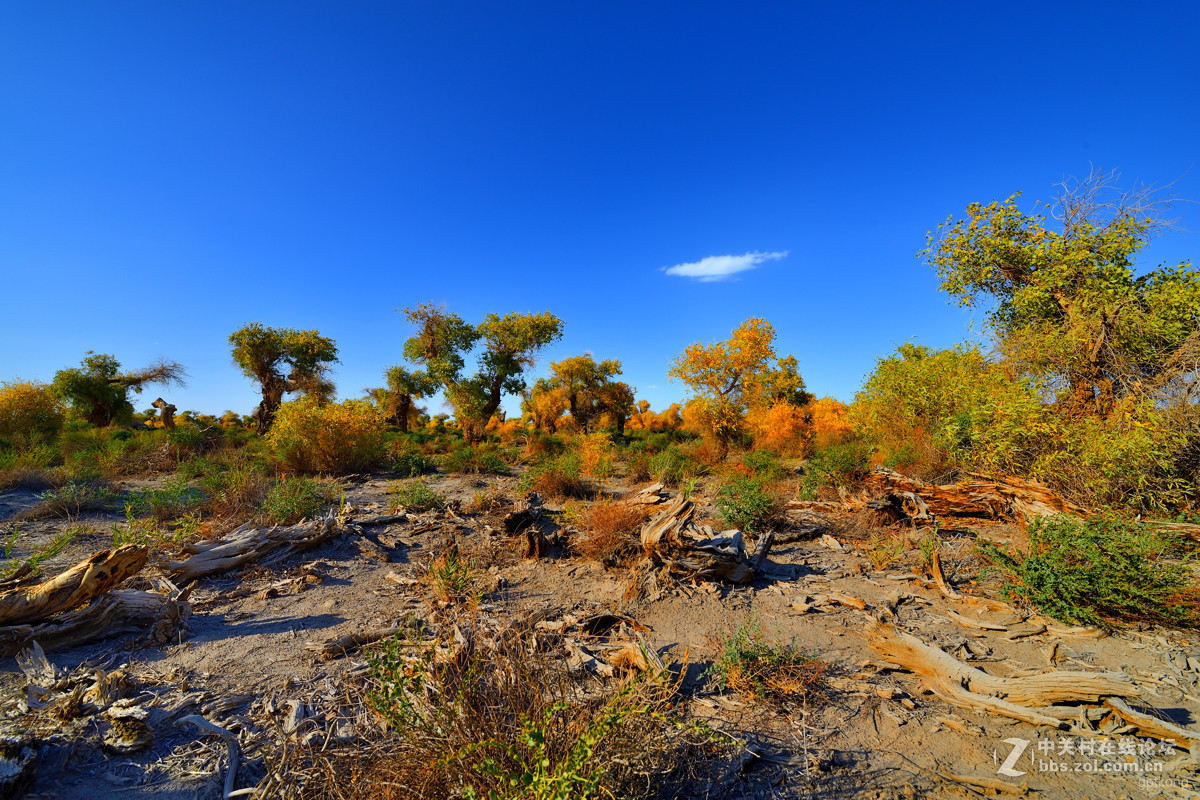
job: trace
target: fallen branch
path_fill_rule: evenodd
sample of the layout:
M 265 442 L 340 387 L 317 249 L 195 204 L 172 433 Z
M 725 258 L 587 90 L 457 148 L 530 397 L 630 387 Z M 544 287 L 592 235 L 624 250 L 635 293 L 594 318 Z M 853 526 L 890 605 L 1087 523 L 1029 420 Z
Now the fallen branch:
M 141 570 L 147 562 L 148 548 L 129 545 L 118 549 L 98 552 L 59 575 L 36 585 L 16 588 L 0 594 L 0 625 L 31 622 L 74 608 L 115 587 Z
M 147 639 L 160 645 L 175 640 L 181 630 L 185 630 L 192 608 L 183 595 L 173 597 L 163 593 L 131 590 L 117 590 L 101 597 L 87 607 L 69 612 L 50 622 L 35 626 L 22 625 L 0 628 L 0 653 L 7 658 L 36 641 L 46 651 L 58 650 L 113 636 L 149 630 Z
M 1111 709 L 1127 723 L 1135 726 L 1143 732 L 1152 736 L 1175 741 L 1185 749 L 1190 749 L 1194 743 L 1200 743 L 1200 733 L 1193 732 L 1156 717 L 1133 709 L 1120 699 L 1110 698 L 1105 701 L 1104 705 Z
M 934 685 L 950 694 L 964 691 L 970 694 L 983 695 L 1021 706 L 1039 707 L 1065 702 L 1098 702 L 1104 698 L 1137 696 L 1137 689 L 1129 678 L 1119 673 L 1106 674 L 1077 671 L 1054 671 L 1017 678 L 1006 678 L 992 675 L 962 662 L 938 648 L 927 644 L 888 623 L 875 622 L 869 631 L 870 647 L 901 666 L 930 680 Z
M 175 724 L 179 726 L 190 724 L 198 728 L 202 733 L 215 735 L 225 739 L 228 749 L 229 764 L 224 783 L 223 797 L 227 799 L 233 796 L 236 783 L 236 777 L 239 761 L 239 749 L 236 734 L 212 723 L 200 715 L 189 715 L 178 720 Z
M 230 570 L 281 548 L 296 551 L 312 548 L 330 540 L 353 527 L 339 523 L 335 515 L 331 513 L 324 517 L 288 526 L 257 527 L 251 524 L 243 525 L 219 539 L 197 542 L 187 545 L 186 549 L 194 554 L 183 562 L 172 562 L 167 566 L 171 577 L 178 582 L 186 583 L 201 577 Z
M 348 654 L 366 645 L 376 642 L 394 635 L 401 629 L 397 627 L 390 627 L 381 629 L 354 634 L 345 635 L 321 644 L 307 644 L 307 649 L 316 651 L 322 660 L 331 660 Z

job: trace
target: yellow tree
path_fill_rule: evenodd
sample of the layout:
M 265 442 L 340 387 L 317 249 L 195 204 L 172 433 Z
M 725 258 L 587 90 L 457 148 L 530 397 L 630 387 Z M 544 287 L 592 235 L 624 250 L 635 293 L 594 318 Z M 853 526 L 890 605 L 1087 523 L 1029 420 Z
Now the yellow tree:
M 734 330 L 728 340 L 708 344 L 698 343 L 689 346 L 675 361 L 669 373 L 670 378 L 684 381 L 694 398 L 689 405 L 705 432 L 715 440 L 723 457 L 728 450 L 729 444 L 742 434 L 748 408 L 760 395 L 773 366 L 777 370 L 786 368 L 778 364 L 773 346 L 775 331 L 769 322 L 760 318 L 749 318 Z

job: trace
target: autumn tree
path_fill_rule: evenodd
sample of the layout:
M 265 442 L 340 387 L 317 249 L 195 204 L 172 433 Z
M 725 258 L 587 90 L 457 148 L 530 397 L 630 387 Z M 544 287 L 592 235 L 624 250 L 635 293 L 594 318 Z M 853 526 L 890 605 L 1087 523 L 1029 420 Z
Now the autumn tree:
M 259 323 L 250 323 L 229 336 L 233 359 L 246 377 L 259 384 L 262 399 L 256 410 L 257 431 L 261 436 L 269 431 L 285 394 L 297 393 L 323 401 L 331 400 L 335 389 L 327 374 L 331 365 L 338 362 L 336 341 L 320 334 L 318 330 L 298 330 L 290 328 L 265 328 Z
M 700 343 L 691 345 L 677 358 L 669 372 L 670 377 L 684 382 L 694 397 L 688 404 L 688 412 L 715 441 L 724 456 L 730 444 L 744 432 L 748 409 L 755 404 L 770 405 L 777 402 L 806 401 L 812 398 L 804 389 L 794 358 L 777 359 L 774 349 L 775 330 L 765 319 L 749 318 L 733 331 L 729 339 L 707 345 Z
M 556 385 L 547 378 L 539 378 L 532 387 L 528 387 L 524 393 L 521 407 L 523 412 L 536 428 L 552 433 L 556 432 L 558 421 L 567 409 L 568 404 L 565 392 L 561 386 Z
M 186 369 L 178 363 L 161 359 L 140 370 L 122 373 L 120 363 L 111 355 L 88 351 L 79 367 L 60 370 L 55 374 L 52 385 L 55 392 L 70 403 L 74 413 L 95 426 L 104 427 L 114 423 L 129 424 L 133 418 L 134 410 L 129 393 L 139 394 L 145 385 L 154 384 L 185 386 Z
M 580 355 L 552 363 L 550 384 L 561 389 L 566 399 L 569 412 L 573 421 L 584 432 L 590 431 L 602 415 L 610 415 L 619 435 L 623 434 L 624 424 L 634 410 L 634 390 L 624 383 L 613 379 L 623 371 L 620 362 L 616 360 L 606 360 L 598 362 L 589 354 Z
M 1055 202 L 1024 214 L 1017 206 L 1017 194 L 1002 202 L 969 205 L 965 219 L 947 220 L 931 238 L 925 255 L 938 272 L 942 288 L 962 306 L 982 305 L 1002 351 L 1018 369 L 1056 391 L 1059 404 L 1067 410 L 1108 416 L 1122 399 L 1151 392 L 1182 376 L 1194 382 L 1200 358 L 1200 275 L 1189 263 L 1139 270 L 1134 259 L 1164 224 L 1162 196 L 1146 188 L 1126 193 L 1115 186 L 1115 175 L 1094 173 L 1083 181 L 1067 181 Z
M 476 326 L 471 326 L 458 316 L 432 304 L 422 304 L 405 312 L 407 319 L 416 326 L 418 332 L 405 343 L 404 354 L 408 360 L 425 368 L 426 373 L 441 385 L 468 443 L 475 444 L 482 440 L 486 425 L 498 408 L 505 394 L 521 394 L 526 387 L 524 372 L 533 365 L 536 353 L 562 336 L 562 321 L 548 312 L 537 314 L 514 313 L 505 315 L 489 314 Z M 476 345 L 482 346 L 475 373 L 464 376 L 465 358 Z
M 385 373 L 386 387 L 368 391 L 387 421 L 398 426 L 402 432 L 408 433 L 411 418 L 415 415 L 414 400 L 428 397 L 437 391 L 437 383 L 424 371 L 413 371 L 397 365 L 389 368 Z

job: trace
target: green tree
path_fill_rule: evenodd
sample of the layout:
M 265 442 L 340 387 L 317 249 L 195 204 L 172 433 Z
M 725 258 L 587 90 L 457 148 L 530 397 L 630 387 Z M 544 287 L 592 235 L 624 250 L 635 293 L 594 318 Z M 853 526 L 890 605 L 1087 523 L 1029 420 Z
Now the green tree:
M 298 393 L 324 400 L 332 398 L 334 387 L 328 376 L 329 366 L 338 362 L 336 342 L 314 330 L 303 331 L 289 328 L 265 328 L 259 323 L 250 323 L 229 336 L 233 359 L 247 377 L 259 384 L 262 399 L 256 410 L 257 432 L 262 435 L 268 432 L 286 393 Z
M 392 366 L 385 373 L 386 386 L 379 390 L 372 390 L 372 395 L 387 421 L 398 426 L 404 433 L 409 431 L 410 417 L 414 416 L 414 400 L 430 396 L 437 390 L 438 385 L 427 373 L 420 371 L 411 371 L 400 366 Z
M 619 433 L 623 431 L 624 420 L 632 413 L 633 391 L 628 385 L 612 380 L 623 371 L 618 360 L 595 361 L 591 354 L 586 354 L 551 363 L 550 369 L 552 374 L 549 385 L 561 388 L 566 399 L 569 412 L 577 425 L 584 431 L 590 431 L 596 420 L 605 413 L 615 414 L 619 409 L 621 416 L 618 425 Z
M 424 304 L 405 310 L 406 318 L 417 326 L 417 334 L 406 342 L 404 352 L 407 359 L 425 368 L 426 373 L 440 384 L 452 406 L 466 441 L 473 444 L 482 440 L 485 426 L 499 407 L 504 394 L 521 394 L 527 386 L 522 375 L 534 362 L 536 354 L 547 345 L 561 338 L 563 322 L 548 312 L 533 314 L 516 313 L 504 315 L 488 314 L 479 325 L 472 327 L 459 317 L 431 304 Z M 476 372 L 469 376 L 464 375 L 465 357 L 478 343 L 482 345 Z
M 130 424 L 133 419 L 134 409 L 129 397 L 130 392 L 138 395 L 146 384 L 157 384 L 185 386 L 186 369 L 176 362 L 160 359 L 142 370 L 123 373 L 119 362 L 111 355 L 88 351 L 79 367 L 60 370 L 55 374 L 52 385 L 55 392 L 70 403 L 74 413 L 95 426 L 104 427 L 114 423 Z
M 962 305 L 983 305 L 1002 352 L 1022 371 L 1055 390 L 1058 404 L 1071 411 L 1109 416 L 1122 399 L 1159 390 L 1170 381 L 1194 374 L 1200 342 L 1200 274 L 1187 263 L 1142 271 L 1135 267 L 1135 257 L 1165 223 L 1161 216 L 1165 203 L 1149 188 L 1125 193 L 1115 187 L 1115 175 L 1094 174 L 1085 180 L 1065 183 L 1057 201 L 1027 214 L 1018 209 L 1016 194 L 1002 203 L 970 204 L 965 219 L 946 221 L 931 238 L 925 255 L 938 272 L 942 288 Z

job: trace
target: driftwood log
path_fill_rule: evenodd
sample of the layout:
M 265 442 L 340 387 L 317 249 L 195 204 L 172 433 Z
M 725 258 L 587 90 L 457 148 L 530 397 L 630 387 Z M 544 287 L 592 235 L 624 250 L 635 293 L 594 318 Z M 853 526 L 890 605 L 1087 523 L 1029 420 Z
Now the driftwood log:
M 627 498 L 626 503 L 633 505 L 658 505 L 668 500 L 668 493 L 665 488 L 663 483 L 659 482 L 645 487 Z
M 875 500 L 903 512 L 909 519 L 924 520 L 932 516 L 940 518 L 959 517 L 1012 521 L 1025 525 L 1037 518 L 1059 514 L 1082 515 L 1081 509 L 1040 484 L 1011 477 L 1001 479 L 968 473 L 968 479 L 955 484 L 939 485 L 928 484 L 884 468 L 876 468 L 866 482 L 867 487 L 881 496 Z
M 14 588 L 0 594 L 0 626 L 32 622 L 76 607 L 114 588 L 126 579 L 136 574 L 145 566 L 148 556 L 147 547 L 129 545 L 118 549 L 100 551 L 55 577 L 36 585 Z
M 160 592 L 129 590 L 116 590 L 99 598 L 89 606 L 72 611 L 39 625 L 19 625 L 0 628 L 0 656 L 8 657 L 37 642 L 46 652 L 75 646 L 99 639 L 130 633 L 147 632 L 149 640 L 157 645 L 172 641 L 184 630 L 191 615 L 191 607 L 184 594 L 173 596 Z
M 680 497 L 667 506 L 641 528 L 641 543 L 644 550 L 653 562 L 665 566 L 669 572 L 680 577 L 692 577 L 708 580 L 722 580 L 734 583 L 745 583 L 751 580 L 766 558 L 774 539 L 774 532 L 768 532 L 759 538 L 752 553 L 748 554 L 742 532 L 734 530 L 717 533 L 707 526 L 697 526 L 694 521 L 695 506 L 691 501 Z
M 1130 679 L 1119 673 L 1097 673 L 1078 671 L 1055 671 L 1015 678 L 1006 678 L 992 675 L 960 661 L 939 648 L 927 644 L 889 623 L 876 622 L 869 633 L 870 646 L 889 660 L 931 681 L 935 686 L 952 685 L 976 694 L 987 695 L 1025 706 L 1034 707 L 1048 706 L 1064 702 L 1098 702 L 1111 697 L 1135 697 L 1139 693 Z
M 1006 678 L 992 675 L 962 662 L 938 648 L 927 644 L 888 623 L 876 621 L 868 632 L 870 646 L 890 661 L 923 677 L 928 688 L 945 701 L 960 707 L 999 715 L 1037 725 L 1066 729 L 1071 726 L 1048 708 L 1063 702 L 1085 702 L 1096 703 L 1116 698 L 1135 697 L 1138 693 L 1133 683 L 1121 673 L 1103 673 L 1056 671 L 1020 677 Z
M 183 548 L 194 555 L 183 561 L 169 562 L 168 569 L 171 578 L 178 583 L 186 583 L 201 577 L 230 570 L 282 548 L 292 551 L 308 549 L 329 541 L 353 527 L 342 524 L 331 511 L 327 516 L 289 526 L 261 527 L 248 523 L 218 539 L 190 543 Z

